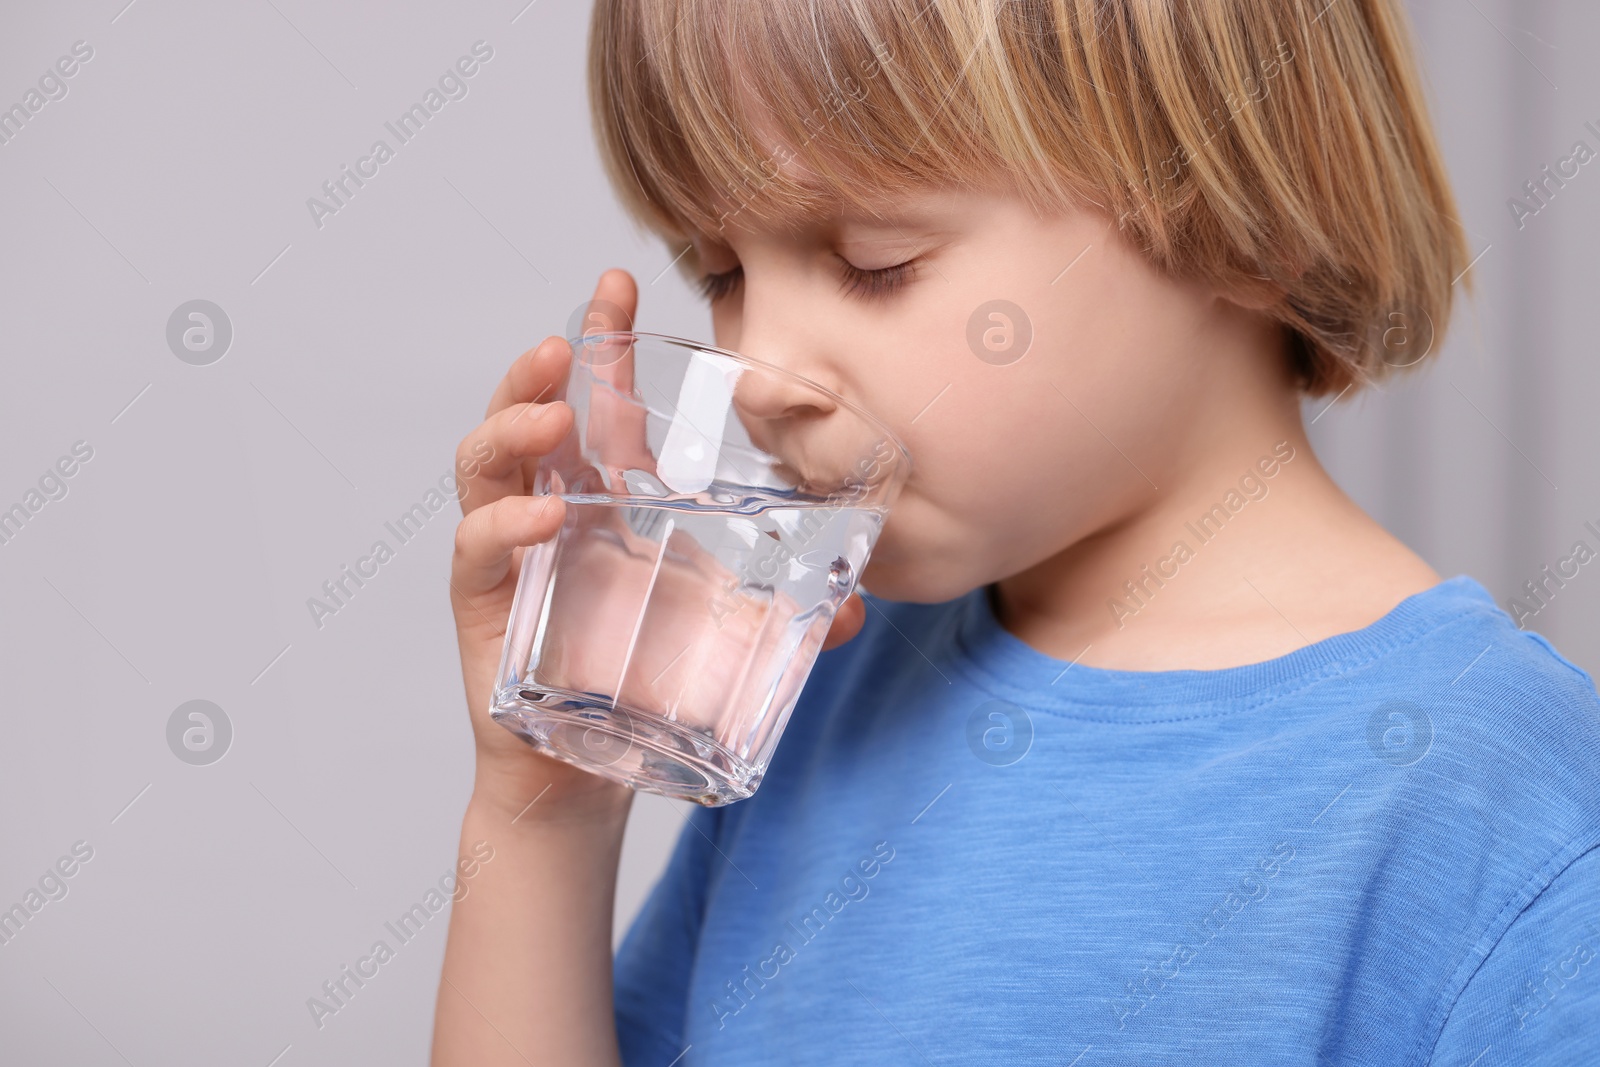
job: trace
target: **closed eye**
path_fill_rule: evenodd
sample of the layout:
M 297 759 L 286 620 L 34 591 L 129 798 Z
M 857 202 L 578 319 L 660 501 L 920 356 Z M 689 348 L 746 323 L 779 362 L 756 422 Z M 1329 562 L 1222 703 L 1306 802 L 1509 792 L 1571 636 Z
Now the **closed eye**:
M 910 260 L 884 268 L 874 269 L 859 268 L 841 258 L 844 279 L 842 289 L 849 295 L 868 300 L 883 298 L 897 291 L 907 283 L 915 272 L 915 260 Z
M 707 274 L 698 279 L 697 287 L 703 297 L 709 301 L 714 302 L 730 294 L 742 279 L 742 264 L 726 272 Z
M 840 257 L 842 278 L 841 289 L 846 295 L 869 301 L 886 297 L 902 288 L 916 273 L 916 259 L 910 260 L 884 268 L 872 269 L 859 268 Z M 702 297 L 713 303 L 732 294 L 743 280 L 743 268 L 741 264 L 725 272 L 705 274 L 695 284 Z

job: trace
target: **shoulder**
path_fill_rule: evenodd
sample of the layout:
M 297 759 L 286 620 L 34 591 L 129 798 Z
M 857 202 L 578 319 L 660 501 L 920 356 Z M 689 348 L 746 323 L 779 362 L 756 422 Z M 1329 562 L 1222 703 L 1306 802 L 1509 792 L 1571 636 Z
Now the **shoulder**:
M 1438 708 L 1433 724 L 1436 749 L 1460 772 L 1477 772 L 1486 787 L 1497 787 L 1532 816 L 1539 811 L 1568 814 L 1587 821 L 1587 829 L 1600 833 L 1600 696 L 1590 675 L 1561 654 L 1542 634 L 1520 629 L 1476 581 L 1458 576 L 1459 596 L 1454 616 L 1420 641 L 1412 659 L 1436 667 L 1425 675 L 1429 684 L 1415 689 L 1416 702 Z M 1458 671 L 1445 682 L 1443 676 L 1458 664 Z
M 1569 847 L 1600 842 L 1600 697 L 1589 675 L 1559 653 L 1544 636 L 1520 629 L 1476 581 L 1461 575 L 1442 585 L 1432 621 L 1404 646 L 1372 663 L 1358 714 L 1365 713 L 1367 748 L 1381 760 L 1406 772 L 1388 778 L 1389 818 L 1411 830 L 1454 837 L 1456 847 L 1501 864 L 1503 877 L 1531 875 Z
M 1372 818 L 1401 851 L 1425 858 L 1414 875 L 1433 879 L 1425 911 L 1464 935 L 1451 957 L 1435 1020 L 1442 1027 L 1432 1064 L 1469 1064 L 1490 1045 L 1504 1045 L 1509 1059 L 1496 1055 L 1496 1062 L 1563 1064 L 1579 1060 L 1545 1057 L 1565 1023 L 1553 1025 L 1532 1045 L 1510 1045 L 1542 1001 L 1532 998 L 1546 964 L 1573 969 L 1600 947 L 1600 699 L 1591 676 L 1560 653 L 1545 636 L 1518 627 L 1477 582 L 1463 576 L 1447 581 L 1435 619 L 1404 645 L 1370 665 L 1367 747 L 1394 771 L 1380 776 Z M 1572 986 L 1562 1006 L 1589 1005 Z M 1600 997 L 1599 959 L 1586 969 Z
M 1600 846 L 1593 846 L 1573 856 L 1561 856 L 1552 877 L 1526 902 L 1486 954 L 1450 1008 L 1429 1063 L 1445 1067 L 1471 1064 L 1491 1049 L 1497 1062 L 1513 1062 L 1531 1067 L 1563 1067 L 1592 1063 L 1595 1049 L 1600 1047 Z
M 1533 685 L 1545 698 L 1571 700 L 1592 707 L 1600 704 L 1592 676 L 1561 654 L 1547 638 L 1532 630 L 1521 628 L 1502 608 L 1495 604 L 1487 590 L 1473 578 L 1461 575 L 1441 584 L 1440 591 L 1449 590 L 1445 622 L 1436 633 L 1442 639 L 1458 642 L 1482 639 L 1484 651 L 1500 653 L 1487 671 L 1477 672 L 1475 683 L 1499 681 Z
M 1590 675 L 1561 654 L 1543 635 L 1521 629 L 1478 582 L 1462 574 L 1439 585 L 1404 642 L 1353 672 L 1357 687 L 1401 716 L 1414 715 L 1420 730 L 1431 733 L 1428 749 L 1447 758 L 1455 771 L 1475 771 L 1489 779 L 1514 779 L 1537 767 L 1547 780 L 1566 780 L 1578 788 L 1577 796 L 1600 801 L 1600 696 Z M 1383 726 L 1383 717 L 1374 716 L 1374 725 Z

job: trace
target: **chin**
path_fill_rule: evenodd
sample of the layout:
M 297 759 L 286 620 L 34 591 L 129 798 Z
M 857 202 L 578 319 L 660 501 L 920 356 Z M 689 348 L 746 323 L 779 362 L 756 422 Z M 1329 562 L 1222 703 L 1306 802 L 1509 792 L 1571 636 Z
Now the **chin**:
M 880 555 L 876 546 L 861 576 L 859 586 L 880 599 L 927 604 L 940 603 L 960 597 L 982 583 L 959 567 L 942 562 L 936 554 L 897 553 L 888 545 L 889 550 Z

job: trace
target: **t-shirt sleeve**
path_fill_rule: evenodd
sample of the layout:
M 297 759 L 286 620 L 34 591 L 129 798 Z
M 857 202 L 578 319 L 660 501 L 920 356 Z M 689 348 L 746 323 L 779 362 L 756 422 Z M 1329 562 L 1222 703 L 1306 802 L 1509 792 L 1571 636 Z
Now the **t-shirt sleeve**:
M 723 809 L 696 806 L 689 814 L 667 864 L 618 949 L 614 964 L 614 1009 L 621 1057 L 624 1065 L 663 1065 L 677 1061 L 684 1048 L 683 1037 L 690 972 L 694 962 L 706 900 L 708 873 Z
M 1516 1064 L 1522 1067 L 1587 1067 L 1600 1062 L 1600 849 L 1587 850 L 1558 874 L 1514 921 L 1467 984 L 1447 1018 L 1430 1062 L 1431 1067 L 1459 1067 Z

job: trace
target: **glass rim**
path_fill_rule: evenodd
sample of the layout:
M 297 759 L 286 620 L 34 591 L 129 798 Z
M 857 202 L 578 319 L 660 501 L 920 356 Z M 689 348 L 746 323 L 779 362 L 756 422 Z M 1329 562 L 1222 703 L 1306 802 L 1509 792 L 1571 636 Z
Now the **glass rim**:
M 629 336 L 633 338 L 665 342 L 698 351 L 710 352 L 796 381 L 817 392 L 851 412 L 876 429 L 897 449 L 908 478 L 914 467 L 914 461 L 908 448 L 895 432 L 880 418 L 859 405 L 828 388 L 802 375 L 746 354 L 689 339 L 651 331 L 627 330 L 605 330 L 564 338 L 575 356 L 580 345 L 591 345 L 594 338 Z

